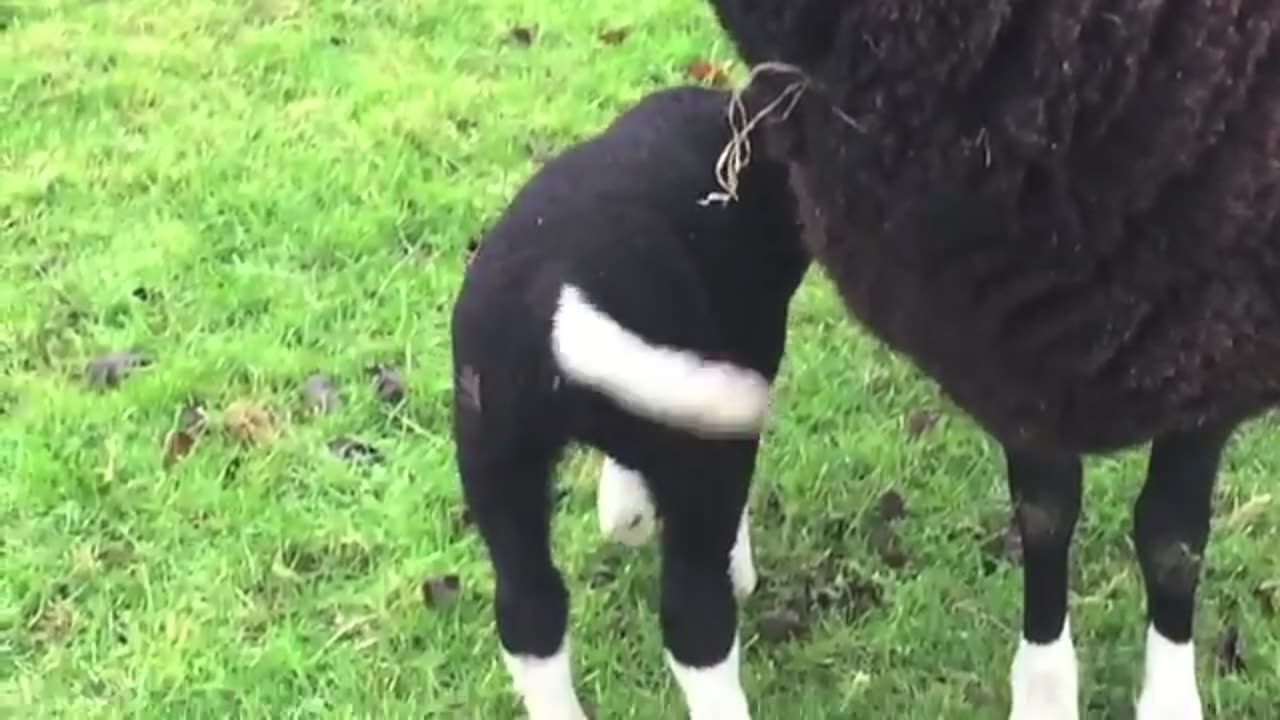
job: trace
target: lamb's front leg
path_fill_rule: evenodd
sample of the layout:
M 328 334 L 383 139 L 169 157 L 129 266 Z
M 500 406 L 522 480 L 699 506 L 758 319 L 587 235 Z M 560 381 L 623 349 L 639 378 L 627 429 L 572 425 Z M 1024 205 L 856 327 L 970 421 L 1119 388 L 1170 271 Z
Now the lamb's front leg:
M 1203 431 L 1159 437 L 1152 446 L 1146 483 L 1137 502 L 1134 517 L 1134 538 L 1146 589 L 1149 622 L 1147 634 L 1144 681 L 1137 709 L 1137 720 L 1200 720 L 1203 714 L 1196 681 L 1194 645 L 1192 641 L 1193 613 L 1201 562 L 1209 531 L 1212 494 L 1223 448 L 1230 436 L 1231 431 Z
M 1074 456 L 1045 456 L 1005 448 L 1008 481 L 1023 547 L 1023 631 L 1011 672 L 1012 720 L 1077 720 L 1079 716 L 1077 666 L 1068 617 L 1068 581 L 1069 549 L 1081 504 L 1082 467 L 1079 458 Z

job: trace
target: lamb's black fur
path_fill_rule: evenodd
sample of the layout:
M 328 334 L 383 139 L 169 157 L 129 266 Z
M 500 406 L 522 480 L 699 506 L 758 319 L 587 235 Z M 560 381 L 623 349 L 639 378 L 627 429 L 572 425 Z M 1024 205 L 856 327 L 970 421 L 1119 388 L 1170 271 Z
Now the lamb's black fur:
M 1280 396 L 1280 3 L 1272 0 L 711 0 L 720 19 L 748 62 L 777 61 L 797 67 L 808 83 L 804 97 L 785 120 L 766 126 L 771 146 L 788 164 L 810 248 L 861 324 L 916 363 L 1004 446 L 1027 552 L 1026 638 L 1047 643 L 1063 629 L 1067 550 L 1079 505 L 1079 456 L 1154 442 L 1147 484 L 1136 509 L 1134 531 L 1154 628 L 1173 643 L 1189 642 L 1196 571 L 1208 531 L 1209 501 L 1222 447 L 1238 425 L 1275 406 Z M 763 75 L 748 94 L 774 95 L 795 78 Z M 1160 717 L 1160 692 L 1151 690 L 1138 717 Z M 1193 716 L 1185 702 L 1176 717 Z
M 548 551 L 549 473 L 567 442 L 580 440 L 643 475 L 663 522 L 664 569 L 662 618 L 666 645 L 678 662 L 700 667 L 722 661 L 734 636 L 733 603 L 725 568 L 754 464 L 758 436 L 701 436 L 630 413 L 595 389 L 577 384 L 556 362 L 551 337 L 563 286 L 570 283 L 617 322 L 656 345 L 679 347 L 774 378 L 783 355 L 789 302 L 808 265 L 784 167 L 763 160 L 744 176 L 740 202 L 727 207 L 699 203 L 715 186 L 716 159 L 730 137 L 724 92 L 685 87 L 654 92 L 624 113 L 599 135 L 572 147 L 543 166 L 520 191 L 480 245 L 468 269 L 452 319 L 455 390 L 454 428 L 465 498 L 490 551 L 497 575 L 496 613 L 502 645 L 511 655 L 551 656 L 565 636 L 567 593 Z

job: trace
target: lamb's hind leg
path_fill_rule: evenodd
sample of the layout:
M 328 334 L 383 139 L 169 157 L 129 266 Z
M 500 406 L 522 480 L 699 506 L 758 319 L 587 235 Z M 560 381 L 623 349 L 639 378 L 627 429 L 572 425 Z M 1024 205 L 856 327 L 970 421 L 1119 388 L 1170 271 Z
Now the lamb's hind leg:
M 1011 671 L 1012 720 L 1075 720 L 1079 717 L 1077 668 L 1068 615 L 1068 583 L 1069 547 L 1080 510 L 1082 472 L 1080 460 L 1074 456 L 1044 456 L 1005 448 L 1008 481 L 1023 547 L 1023 632 Z
M 1194 603 L 1203 551 L 1208 540 L 1212 494 L 1223 448 L 1231 431 L 1202 431 L 1160 437 L 1152 445 L 1146 482 L 1135 507 L 1133 534 L 1146 589 L 1148 616 L 1144 681 L 1137 709 L 1137 720 L 1199 720 L 1203 714 L 1197 688 L 1192 634 Z
M 662 520 L 663 557 L 660 619 L 667 659 L 685 699 L 691 720 L 750 720 L 748 705 L 739 677 L 739 649 L 735 592 L 728 573 L 731 553 L 741 522 L 754 462 L 754 442 L 729 442 L 697 447 L 664 463 L 665 468 L 656 473 L 652 485 Z
M 495 574 L 495 620 L 506 666 L 530 720 L 585 720 L 586 716 L 576 696 L 572 681 L 567 624 L 569 595 L 560 574 L 553 564 L 549 540 L 550 509 L 548 490 L 554 453 L 531 448 L 500 448 L 473 435 L 460 441 L 459 462 L 467 504 L 489 553 Z

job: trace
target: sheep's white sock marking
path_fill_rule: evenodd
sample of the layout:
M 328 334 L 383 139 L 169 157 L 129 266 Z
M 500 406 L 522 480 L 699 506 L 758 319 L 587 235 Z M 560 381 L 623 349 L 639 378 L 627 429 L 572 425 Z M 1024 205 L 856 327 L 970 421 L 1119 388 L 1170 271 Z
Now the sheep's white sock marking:
M 724 362 L 713 362 L 689 350 L 651 344 L 591 304 L 581 289 L 567 283 L 562 287 L 552 324 L 551 345 L 556 362 L 567 377 L 607 395 L 631 412 L 681 429 L 713 435 L 755 435 L 761 430 L 768 409 L 770 388 L 768 380 L 755 371 Z
M 1200 720 L 1203 716 L 1200 696 L 1197 690 L 1194 643 L 1174 643 L 1160 634 L 1152 625 L 1148 627 L 1145 656 L 1144 682 L 1136 712 L 1136 720 Z
M 744 506 L 740 519 L 735 540 L 730 556 L 730 573 L 735 593 L 740 600 L 753 593 L 758 581 L 758 576 L 753 560 L 753 555 L 750 536 L 748 508 Z
M 1011 674 L 1012 706 L 1010 720 L 1079 720 L 1077 665 L 1068 619 L 1057 639 L 1047 644 L 1031 643 L 1022 637 L 1014 659 Z
M 718 664 L 704 668 L 695 668 L 681 665 L 667 652 L 667 660 L 688 707 L 690 720 L 750 720 L 750 715 L 746 698 L 739 679 L 739 642 L 736 636 L 726 658 Z
M 568 636 L 566 636 L 559 650 L 550 657 L 542 658 L 512 655 L 503 650 L 503 657 L 517 693 L 521 698 L 529 720 L 586 720 L 586 716 L 574 691 L 571 673 Z
M 634 546 L 643 545 L 652 535 L 656 526 L 656 511 L 642 476 L 638 473 L 621 465 L 611 458 L 606 457 L 602 466 L 597 498 L 597 511 L 602 534 L 615 541 Z

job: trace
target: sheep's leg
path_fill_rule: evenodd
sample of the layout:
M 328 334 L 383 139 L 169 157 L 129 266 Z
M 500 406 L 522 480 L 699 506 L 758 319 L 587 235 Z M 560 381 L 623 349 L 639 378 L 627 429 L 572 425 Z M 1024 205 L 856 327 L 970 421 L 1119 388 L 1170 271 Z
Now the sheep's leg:
M 1077 667 L 1068 614 L 1068 577 L 1069 549 L 1081 504 L 1082 467 L 1078 457 L 1038 455 L 1005 448 L 1009 487 L 1023 547 L 1023 631 L 1011 671 L 1011 720 L 1075 720 L 1079 717 Z
M 609 538 L 627 545 L 639 546 L 651 537 L 657 525 L 656 511 L 642 475 L 607 456 L 603 462 L 597 498 L 598 517 L 602 533 Z M 735 594 L 740 599 L 744 599 L 754 591 L 758 581 L 750 538 L 748 509 L 744 506 L 730 558 L 729 572 Z
M 1146 482 L 1135 507 L 1133 534 L 1146 589 L 1148 618 L 1144 681 L 1137 709 L 1137 720 L 1199 720 L 1203 714 L 1196 684 L 1195 661 L 1192 637 L 1194 604 L 1202 556 L 1208 538 L 1212 495 L 1221 455 L 1231 431 L 1204 431 L 1163 436 L 1152 445 Z
M 548 492 L 553 453 L 492 447 L 492 443 L 468 442 L 460 442 L 459 463 L 467 505 L 488 550 L 495 574 L 495 616 L 504 661 L 530 720 L 585 720 L 586 716 L 573 689 L 567 628 L 569 596 L 561 576 L 553 564 L 549 542 L 550 504 Z
M 651 487 L 663 518 L 661 534 L 663 557 L 660 617 L 667 661 L 684 696 L 691 720 L 750 720 L 748 705 L 739 677 L 739 652 L 735 591 L 729 573 L 730 557 L 741 522 L 754 461 L 754 441 L 710 444 L 702 443 L 672 459 L 665 472 L 654 473 Z

